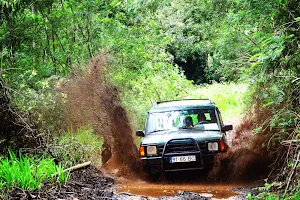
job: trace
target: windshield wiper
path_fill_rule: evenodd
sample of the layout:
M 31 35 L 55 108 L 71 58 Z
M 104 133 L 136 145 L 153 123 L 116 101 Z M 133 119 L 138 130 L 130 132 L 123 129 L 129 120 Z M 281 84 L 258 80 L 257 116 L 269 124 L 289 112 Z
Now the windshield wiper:
M 159 129 L 161 130 L 156 130 L 149 132 L 152 133 L 164 131 L 167 131 L 171 129 Z

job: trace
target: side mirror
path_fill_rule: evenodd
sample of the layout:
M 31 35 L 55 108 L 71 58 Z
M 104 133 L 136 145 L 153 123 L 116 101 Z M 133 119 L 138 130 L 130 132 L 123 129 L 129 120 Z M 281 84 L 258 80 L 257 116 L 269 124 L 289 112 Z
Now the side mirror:
M 233 130 L 233 126 L 231 125 L 224 125 L 222 129 L 224 131 L 228 131 Z
M 141 130 L 137 130 L 136 132 L 136 136 L 143 137 L 145 136 L 144 132 Z

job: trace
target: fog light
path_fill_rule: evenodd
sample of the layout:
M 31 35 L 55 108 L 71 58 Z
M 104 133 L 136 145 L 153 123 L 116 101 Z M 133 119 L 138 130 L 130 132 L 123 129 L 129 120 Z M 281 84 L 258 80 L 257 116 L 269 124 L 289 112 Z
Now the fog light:
M 147 146 L 147 155 L 153 155 L 157 154 L 157 150 L 156 146 Z
M 218 151 L 219 147 L 218 142 L 211 142 L 213 143 L 208 143 L 208 151 Z

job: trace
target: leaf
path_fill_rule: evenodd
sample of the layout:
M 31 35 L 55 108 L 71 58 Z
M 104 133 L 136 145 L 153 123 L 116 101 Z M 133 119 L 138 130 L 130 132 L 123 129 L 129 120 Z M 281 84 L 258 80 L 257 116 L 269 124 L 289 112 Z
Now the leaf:
M 251 61 L 255 60 L 260 57 L 262 53 L 258 53 L 254 55 L 248 60 Z

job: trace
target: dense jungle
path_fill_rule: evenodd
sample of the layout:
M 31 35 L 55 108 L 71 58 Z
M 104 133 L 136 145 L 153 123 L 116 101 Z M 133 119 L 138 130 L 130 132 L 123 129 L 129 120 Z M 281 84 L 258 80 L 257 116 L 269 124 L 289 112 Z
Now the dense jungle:
M 300 7 L 300 2 L 295 0 L 86 0 L 0 0 L 0 195 L 0 199 L 126 199 L 134 197 L 128 194 L 139 195 L 137 199 L 150 197 L 161 198 L 164 194 L 135 193 L 125 190 L 132 179 L 142 178 L 138 155 L 139 138 L 135 137 L 135 130 L 144 129 L 146 113 L 156 101 L 208 98 L 215 102 L 222 113 L 225 122 L 233 124 L 235 129 L 228 134 L 232 148 L 225 156 L 219 157 L 213 170 L 206 178 L 210 185 L 226 184 L 226 190 L 233 181 L 247 181 L 246 185 L 229 187 L 244 188 L 236 199 L 300 199 Z M 218 196 L 204 196 L 198 182 L 165 196 L 171 199 L 210 199 Z M 161 190 L 160 184 L 165 185 L 186 182 L 181 180 L 154 183 L 145 190 Z M 234 195 L 219 198 L 228 198 Z

